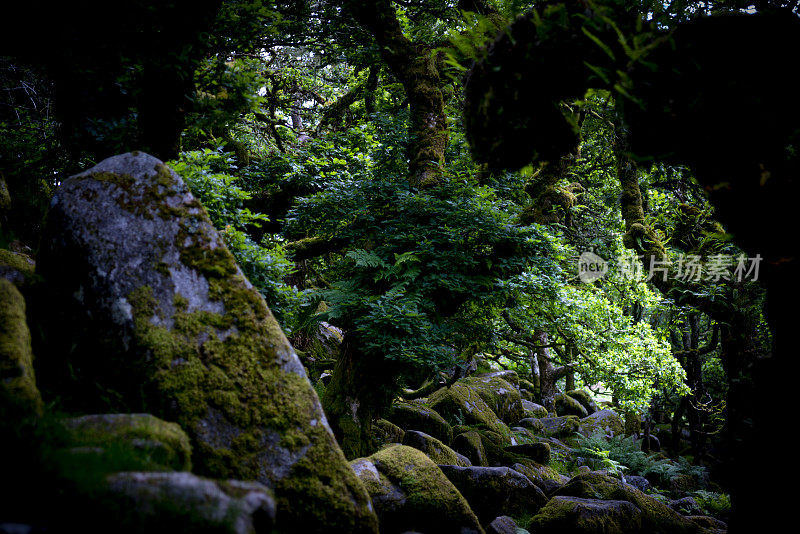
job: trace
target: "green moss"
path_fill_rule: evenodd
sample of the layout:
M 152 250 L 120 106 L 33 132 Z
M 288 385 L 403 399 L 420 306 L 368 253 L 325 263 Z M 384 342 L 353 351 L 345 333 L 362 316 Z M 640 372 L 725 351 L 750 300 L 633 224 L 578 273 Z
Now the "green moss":
M 3 249 L 0 249 L 0 266 L 4 266 L 18 271 L 26 277 L 34 275 L 35 263 L 27 256 Z
M 481 398 L 504 423 L 515 423 L 524 417 L 520 393 L 510 382 L 498 376 L 490 376 L 465 377 L 460 383 L 477 393 Z
M 317 397 L 301 369 L 283 332 L 261 296 L 243 279 L 232 255 L 212 228 L 204 208 L 195 200 L 177 204 L 164 202 L 165 197 L 176 194 L 174 177 L 166 166 L 158 165 L 149 188 L 134 190 L 128 176 L 98 172 L 85 176 L 116 185 L 120 189 L 112 193 L 123 208 L 143 218 L 161 218 L 178 225 L 172 245 L 179 251 L 182 264 L 208 280 L 208 300 L 221 309 L 220 313 L 190 308 L 188 298 L 176 293 L 168 310 L 161 307 L 150 286 L 142 285 L 125 296 L 132 310 L 134 353 L 147 356 L 125 362 L 142 385 L 140 400 L 126 399 L 134 405 L 180 424 L 193 441 L 192 462 L 199 474 L 215 477 L 257 480 L 275 489 L 281 525 L 286 531 L 320 532 L 325 531 L 374 532 L 377 528 L 375 516 L 370 512 L 368 495 L 350 469 L 324 421 Z M 166 277 L 168 268 L 154 269 Z
M 117 446 L 130 448 L 133 454 L 139 454 L 145 460 L 167 468 L 187 471 L 191 469 L 191 446 L 188 437 L 178 425 L 161 420 L 148 414 L 107 414 L 85 416 L 63 421 L 69 435 L 69 446 L 74 447 L 112 449 Z
M 457 382 L 448 388 L 443 388 L 433 393 L 428 399 L 428 404 L 452 425 L 466 424 L 473 425 L 483 425 L 496 432 L 510 435 L 510 431 L 497 415 L 481 397 L 476 390 Z
M 24 298 L 14 285 L 4 278 L 0 278 L 0 387 L 3 393 L 3 404 L 0 408 L 4 421 L 13 423 L 15 419 L 41 413 L 42 401 L 39 391 L 36 386 L 33 364 L 33 354 L 31 348 L 31 339 L 26 320 L 26 310 Z
M 432 436 L 449 445 L 452 441 L 453 435 L 453 430 L 450 424 L 434 409 L 428 406 L 415 403 L 403 402 L 396 402 L 392 407 L 391 413 L 387 417 L 391 421 L 404 430 L 415 430 L 423 432 Z
M 468 503 L 431 459 L 423 453 L 414 448 L 401 445 L 394 445 L 381 450 L 368 458 L 388 480 L 397 485 L 405 494 L 405 505 L 402 512 L 405 517 L 402 521 L 401 525 L 437 532 L 461 532 L 464 526 L 482 532 L 477 518 L 470 508 Z M 385 521 L 382 516 L 382 524 L 392 524 Z
M 479 466 L 486 467 L 490 465 L 480 435 L 477 431 L 471 430 L 456 436 L 453 441 L 453 449 L 465 456 L 471 461 L 474 466 Z

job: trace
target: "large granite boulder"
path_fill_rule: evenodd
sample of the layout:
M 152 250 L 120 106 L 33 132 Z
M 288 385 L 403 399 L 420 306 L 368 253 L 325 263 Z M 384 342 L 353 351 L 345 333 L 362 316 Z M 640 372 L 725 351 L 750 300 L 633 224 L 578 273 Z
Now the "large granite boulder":
M 536 418 L 547 417 L 548 413 L 547 409 L 543 406 L 539 404 L 523 399 L 522 401 L 522 405 L 524 416 L 524 418 Z
M 660 501 L 617 479 L 595 472 L 591 472 L 575 476 L 565 485 L 554 493 L 554 496 L 587 499 L 597 499 L 601 501 L 626 501 L 634 506 L 639 511 L 635 529 L 629 529 L 626 524 L 624 529 L 618 532 L 646 532 L 654 534 L 671 534 L 698 533 L 702 531 L 698 525 L 679 514 Z
M 21 419 L 39 416 L 42 408 L 42 399 L 36 383 L 31 345 L 31 337 L 26 318 L 26 304 L 24 298 L 14 284 L 5 278 L 0 277 L 0 379 L 0 428 L 6 424 L 17 425 Z
M 474 376 L 460 379 L 461 384 L 476 392 L 501 420 L 507 424 L 514 424 L 525 416 L 521 397 L 518 388 L 511 383 L 518 383 L 517 375 L 512 371 L 507 371 Z
M 535 515 L 547 500 L 542 490 L 522 474 L 507 467 L 474 467 L 440 466 L 441 470 L 467 500 L 482 523 L 487 524 L 500 515 L 508 515 L 518 517 L 524 515 Z
M 86 454 L 117 454 L 120 448 L 126 449 L 148 463 L 152 463 L 154 468 L 164 468 L 187 471 L 191 470 L 191 447 L 189 438 L 177 424 L 164 421 L 149 414 L 96 414 L 61 420 L 67 432 L 67 442 L 74 452 Z
M 415 430 L 423 432 L 436 438 L 448 445 L 452 442 L 453 436 L 453 430 L 451 425 L 436 411 L 430 407 L 419 403 L 409 402 L 398 402 L 392 405 L 391 415 L 388 416 L 389 420 L 404 430 Z
M 651 531 L 642 528 L 642 511 L 633 504 L 624 500 L 604 500 L 565 496 L 556 496 L 549 501 L 532 520 L 529 526 L 532 532 L 539 534 L 560 534 L 568 532 L 572 534 L 638 534 Z
M 30 279 L 34 277 L 35 267 L 35 261 L 28 255 L 4 249 L 0 249 L 0 278 L 4 278 L 13 283 L 18 287 L 23 287 Z
M 400 533 L 410 531 L 460 534 L 479 533 L 483 531 L 476 516 L 463 496 L 436 465 L 423 452 L 400 444 L 385 448 L 369 457 L 353 460 L 350 465 L 369 491 L 374 506 L 380 520 L 380 533 L 385 534 Z
M 566 394 L 558 394 L 555 398 L 555 409 L 559 416 L 575 416 L 579 418 L 587 417 L 589 413 L 585 407 L 577 400 Z
M 451 425 L 479 425 L 501 434 L 510 434 L 510 429 L 503 423 L 495 412 L 484 400 L 479 392 L 461 381 L 457 381 L 449 387 L 441 388 L 429 396 L 427 403 Z
M 458 453 L 469 459 L 472 465 L 487 467 L 489 463 L 483 443 L 480 434 L 473 430 L 459 434 L 455 437 L 452 444 L 454 450 Z
M 580 429 L 580 421 L 576 416 L 570 415 L 569 416 L 549 417 L 538 419 L 544 427 L 542 431 L 546 437 L 564 438 L 571 436 Z
M 426 454 L 429 458 L 437 464 L 467 466 L 472 465 L 471 461 L 466 457 L 458 453 L 437 439 L 424 433 L 412 430 L 405 432 L 402 443 L 403 445 L 410 446 L 419 450 Z
M 192 439 L 192 462 L 199 473 L 217 478 L 255 480 L 274 490 L 281 530 L 302 532 L 376 532 L 377 522 L 365 490 L 344 459 L 301 364 L 259 292 L 245 278 L 201 204 L 191 194 L 179 176 L 150 155 L 135 152 L 109 158 L 89 170 L 65 180 L 53 198 L 37 267 L 46 282 L 47 302 L 39 303 L 38 313 L 48 332 L 46 351 L 47 386 L 62 395 L 67 408 L 78 411 L 146 411 L 180 425 Z
M 579 421 L 579 432 L 587 436 L 597 433 L 606 436 L 622 436 L 625 432 L 625 428 L 623 419 L 613 411 L 609 409 L 603 409 L 595 412 Z
M 589 416 L 600 409 L 599 408 L 589 393 L 585 390 L 577 390 L 571 390 L 566 392 L 566 395 L 570 396 L 581 404 L 586 410 Z
M 222 534 L 266 534 L 272 532 L 276 518 L 276 505 L 271 491 L 259 483 L 230 480 L 224 481 L 208 480 L 189 473 L 122 472 L 108 476 L 107 486 L 102 499 L 105 509 L 86 522 L 90 524 L 113 514 L 113 523 L 108 523 L 109 530 L 125 533 L 212 532 Z

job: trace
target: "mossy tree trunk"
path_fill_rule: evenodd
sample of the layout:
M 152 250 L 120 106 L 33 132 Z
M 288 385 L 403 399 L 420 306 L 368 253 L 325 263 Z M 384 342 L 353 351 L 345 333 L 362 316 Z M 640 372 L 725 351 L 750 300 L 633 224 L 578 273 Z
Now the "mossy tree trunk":
M 445 103 L 444 82 L 442 78 L 443 56 L 434 46 L 413 42 L 404 35 L 392 4 L 389 0 L 377 0 L 373 2 L 348 2 L 348 8 L 354 17 L 374 38 L 380 49 L 381 57 L 404 88 L 411 112 L 410 136 L 412 140 L 408 148 L 409 178 L 411 184 L 418 187 L 427 187 L 436 184 L 443 171 L 445 151 L 449 141 Z

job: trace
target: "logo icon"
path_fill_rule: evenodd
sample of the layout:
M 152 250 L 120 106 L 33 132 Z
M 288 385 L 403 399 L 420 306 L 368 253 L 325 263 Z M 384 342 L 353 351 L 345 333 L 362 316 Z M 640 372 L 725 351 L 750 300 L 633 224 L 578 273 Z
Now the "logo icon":
M 591 251 L 585 251 L 578 257 L 578 275 L 581 281 L 585 283 L 591 283 L 605 276 L 608 271 L 608 262 L 598 255 Z

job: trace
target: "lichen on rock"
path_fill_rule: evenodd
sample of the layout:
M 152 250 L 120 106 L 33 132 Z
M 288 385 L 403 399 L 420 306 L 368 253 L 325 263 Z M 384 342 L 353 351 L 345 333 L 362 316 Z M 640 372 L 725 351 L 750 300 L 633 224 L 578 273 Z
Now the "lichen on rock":
M 193 441 L 192 463 L 201 475 L 258 481 L 275 490 L 282 530 L 375 532 L 376 522 L 366 491 L 349 468 L 331 432 L 318 399 L 296 355 L 260 294 L 245 278 L 199 202 L 190 193 L 180 177 L 155 158 L 140 152 L 111 157 L 88 171 L 65 180 L 53 199 L 37 268 L 47 283 L 49 302 L 36 311 L 57 336 L 50 335 L 47 386 L 63 395 L 68 407 L 88 411 L 145 411 L 181 425 Z M 68 364 L 74 371 L 76 382 L 65 382 L 60 374 Z

